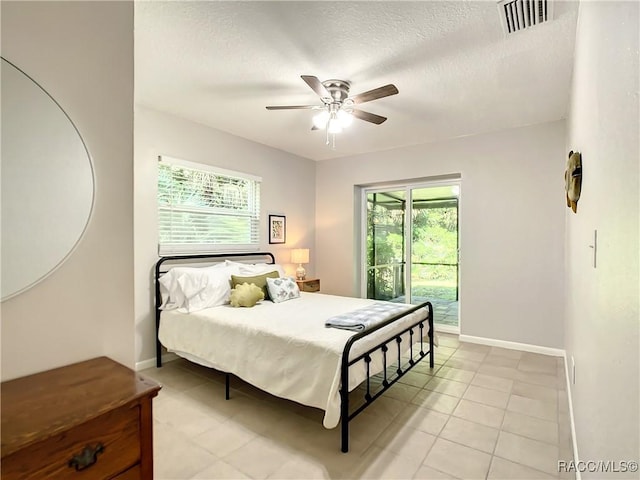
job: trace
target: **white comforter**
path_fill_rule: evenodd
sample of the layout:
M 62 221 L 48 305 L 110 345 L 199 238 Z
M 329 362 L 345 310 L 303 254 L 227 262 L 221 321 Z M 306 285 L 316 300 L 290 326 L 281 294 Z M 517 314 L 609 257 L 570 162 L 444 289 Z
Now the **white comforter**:
M 340 363 L 346 341 L 354 332 L 325 327 L 326 318 L 361 308 L 376 302 L 372 300 L 302 292 L 300 298 L 280 303 L 264 301 L 251 308 L 235 308 L 224 305 L 189 314 L 176 310 L 162 312 L 159 334 L 160 341 L 167 349 L 198 363 L 231 373 L 272 394 L 325 410 L 324 427 L 333 429 L 340 420 Z M 390 326 L 381 329 L 357 342 L 351 350 L 352 358 L 389 336 L 391 330 L 399 330 L 411 322 L 427 316 L 427 309 L 420 309 Z M 350 368 L 349 390 L 353 389 L 367 377 L 363 361 Z M 383 367 L 381 357 L 373 357 L 371 375 Z M 415 331 L 413 341 L 419 341 L 419 331 Z M 389 363 L 396 357 L 395 353 L 389 357 Z M 429 328 L 425 325 L 425 337 Z M 395 346 L 390 352 L 397 352 Z

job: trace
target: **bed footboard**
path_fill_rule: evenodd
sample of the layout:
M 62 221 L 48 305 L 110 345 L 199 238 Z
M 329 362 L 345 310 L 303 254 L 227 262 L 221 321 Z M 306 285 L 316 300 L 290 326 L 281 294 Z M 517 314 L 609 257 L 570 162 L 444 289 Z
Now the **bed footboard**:
M 347 342 L 343 351 L 341 369 L 341 385 L 340 389 L 341 403 L 341 451 L 347 453 L 349 448 L 349 422 L 353 419 L 415 366 L 419 361 L 428 355 L 430 368 L 434 368 L 433 325 L 433 308 L 431 302 L 425 302 L 391 318 L 371 329 L 359 333 L 351 337 Z M 425 308 L 428 312 L 427 318 L 421 319 L 357 357 L 350 359 L 350 351 L 356 341 L 386 326 L 395 321 L 420 309 Z M 366 391 L 362 403 L 350 413 L 349 398 L 349 367 L 363 360 L 367 371 L 365 383 Z M 383 363 L 383 378 L 381 386 L 372 394 L 370 380 L 370 371 L 371 355 L 377 351 L 381 352 Z M 408 332 L 409 338 L 409 359 L 402 363 L 402 344 L 403 338 Z M 428 350 L 425 352 L 424 335 L 425 322 L 428 328 Z M 389 376 L 387 367 L 394 364 L 398 365 L 395 371 Z M 418 339 L 414 340 L 416 334 L 419 335 L 419 351 L 414 352 Z

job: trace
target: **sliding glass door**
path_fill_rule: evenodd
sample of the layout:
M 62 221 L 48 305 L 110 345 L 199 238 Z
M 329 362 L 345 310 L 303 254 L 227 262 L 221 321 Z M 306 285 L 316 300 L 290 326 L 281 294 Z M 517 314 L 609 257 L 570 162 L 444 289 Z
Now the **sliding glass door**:
M 363 232 L 365 249 L 363 289 L 367 298 L 417 304 L 427 300 L 433 303 L 436 323 L 458 327 L 459 234 L 458 221 L 460 182 L 448 182 L 407 186 L 390 189 L 366 189 L 364 193 L 366 206 L 366 220 Z
M 405 302 L 405 260 L 406 252 L 405 231 L 406 211 L 405 190 L 396 191 L 375 191 L 367 193 L 366 262 L 366 276 L 367 298 Z

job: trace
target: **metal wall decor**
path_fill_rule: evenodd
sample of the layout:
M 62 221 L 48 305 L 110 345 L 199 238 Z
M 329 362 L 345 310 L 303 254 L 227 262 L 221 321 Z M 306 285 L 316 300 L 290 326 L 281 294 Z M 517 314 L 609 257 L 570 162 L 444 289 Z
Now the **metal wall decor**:
M 568 156 L 567 165 L 565 172 L 565 186 L 567 207 L 572 209 L 573 213 L 577 213 L 577 203 L 580 197 L 581 191 L 582 169 L 582 165 L 581 154 L 578 152 L 570 151 Z

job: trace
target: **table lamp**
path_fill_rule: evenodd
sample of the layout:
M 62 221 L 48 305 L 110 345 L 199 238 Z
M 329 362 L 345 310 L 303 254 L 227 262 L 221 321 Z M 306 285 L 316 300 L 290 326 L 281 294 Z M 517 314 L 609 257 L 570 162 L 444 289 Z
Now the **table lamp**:
M 296 280 L 304 280 L 306 276 L 306 272 L 302 264 L 306 264 L 309 263 L 309 249 L 303 248 L 298 249 L 293 249 L 291 252 L 291 263 L 298 264 L 298 268 L 296 270 Z

